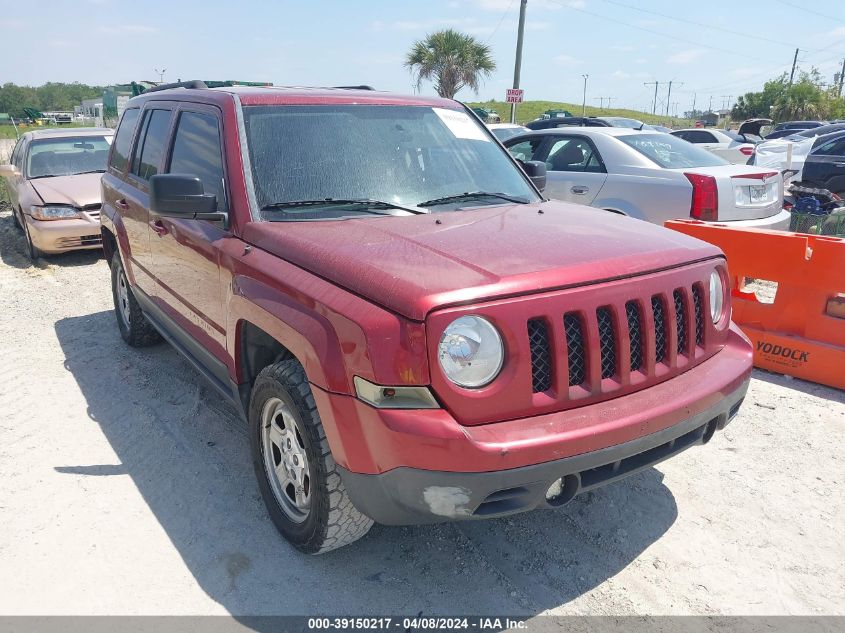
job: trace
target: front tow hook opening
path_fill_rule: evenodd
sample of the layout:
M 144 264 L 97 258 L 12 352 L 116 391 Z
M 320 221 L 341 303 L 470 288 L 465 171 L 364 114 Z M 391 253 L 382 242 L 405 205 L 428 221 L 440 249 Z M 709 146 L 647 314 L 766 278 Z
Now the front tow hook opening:
M 718 427 L 719 423 L 719 418 L 715 418 L 707 423 L 704 433 L 702 437 L 702 444 L 707 444 L 713 437 Z
M 553 482 L 546 491 L 545 498 L 548 504 L 555 507 L 559 507 L 564 505 L 573 499 L 576 495 L 580 486 L 580 480 L 578 474 L 570 474 Z

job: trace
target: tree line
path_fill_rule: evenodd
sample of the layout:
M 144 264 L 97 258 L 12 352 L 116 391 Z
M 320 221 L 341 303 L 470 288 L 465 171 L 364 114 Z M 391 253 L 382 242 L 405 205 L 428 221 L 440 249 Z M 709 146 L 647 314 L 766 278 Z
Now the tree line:
M 770 118 L 777 121 L 796 120 L 829 120 L 845 118 L 845 100 L 840 96 L 839 85 L 826 85 L 816 67 L 810 70 L 800 72 L 796 81 L 790 82 L 786 73 L 765 83 L 762 91 L 746 93 L 738 98 L 731 113 L 732 120 L 740 120 L 752 118 Z
M 72 111 L 75 106 L 80 105 L 83 99 L 102 97 L 103 87 L 76 83 L 49 82 L 39 87 L 21 86 L 9 82 L 0 86 L 0 112 L 10 114 L 16 117 L 21 117 L 24 107 L 33 108 L 40 111 Z

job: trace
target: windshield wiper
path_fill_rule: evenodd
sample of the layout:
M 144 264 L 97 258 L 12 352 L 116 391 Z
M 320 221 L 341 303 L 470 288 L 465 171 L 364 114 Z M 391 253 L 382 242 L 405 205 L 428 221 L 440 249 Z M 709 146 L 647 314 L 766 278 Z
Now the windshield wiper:
M 517 198 L 503 193 L 478 191 L 474 192 L 470 192 L 437 198 L 419 203 L 417 206 L 422 207 L 432 206 L 465 200 L 471 200 L 483 198 L 495 198 L 504 200 L 515 203 L 527 204 L 529 200 L 522 198 Z
M 80 172 L 71 175 L 80 175 L 94 173 L 105 173 L 106 169 L 94 169 L 96 170 L 91 170 Z
M 427 211 L 404 206 L 395 203 L 371 199 L 348 199 L 327 198 L 316 200 L 300 200 L 272 203 L 262 207 L 262 211 L 269 210 L 282 210 L 286 208 L 290 208 L 316 206 L 350 206 L 369 207 L 358 209 L 362 211 L 379 215 L 391 215 L 393 214 L 376 211 L 376 209 L 397 209 L 406 211 L 415 214 L 427 213 Z

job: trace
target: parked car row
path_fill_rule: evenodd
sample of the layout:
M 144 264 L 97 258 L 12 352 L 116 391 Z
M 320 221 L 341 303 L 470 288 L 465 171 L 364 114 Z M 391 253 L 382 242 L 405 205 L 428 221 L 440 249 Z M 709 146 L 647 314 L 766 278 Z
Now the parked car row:
M 114 136 L 93 129 L 45 151 L 38 136 L 27 136 L 6 174 L 19 180 L 17 217 L 27 225 L 66 221 L 71 211 L 42 211 L 48 207 L 83 211 L 85 199 L 50 198 L 49 183 L 83 182 L 86 171 L 100 172 L 102 246 L 110 267 L 117 330 L 130 347 L 148 346 L 165 338 L 237 409 L 247 425 L 253 466 L 268 515 L 288 542 L 308 553 L 327 552 L 362 537 L 374 521 L 393 525 L 500 517 L 537 508 L 556 509 L 578 494 L 629 475 L 709 440 L 735 417 L 749 385 L 752 351 L 749 342 L 732 323 L 725 257 L 714 246 L 624 214 L 652 219 L 686 216 L 743 222 L 767 217 L 781 192 L 778 184 L 749 166 L 734 166 L 670 134 L 605 126 L 533 131 L 506 140 L 510 153 L 473 114 L 456 101 L 354 89 L 235 87 L 208 89 L 201 81 L 156 87 L 129 101 Z M 616 214 L 546 198 L 543 188 L 555 197 L 604 205 Z

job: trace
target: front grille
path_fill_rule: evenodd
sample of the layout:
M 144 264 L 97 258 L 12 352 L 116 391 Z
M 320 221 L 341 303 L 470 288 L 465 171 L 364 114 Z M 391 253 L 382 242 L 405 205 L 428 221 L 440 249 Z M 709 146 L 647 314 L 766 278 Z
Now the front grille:
M 569 385 L 572 386 L 580 385 L 586 381 L 586 375 L 587 361 L 581 319 L 576 313 L 568 313 L 564 315 L 564 326 L 567 345 L 567 353 L 569 373 Z
M 700 285 L 696 284 L 693 288 L 693 298 L 695 318 L 695 337 L 696 345 L 701 346 L 703 345 L 704 322 L 703 309 L 702 289 Z
M 663 301 L 660 296 L 654 295 L 651 300 L 655 331 L 655 362 L 659 363 L 664 362 L 666 357 L 667 339 L 665 312 Z
M 548 331 L 545 321 L 541 319 L 530 319 L 528 323 L 528 331 L 532 369 L 532 386 L 535 393 L 549 390 L 552 385 L 552 362 Z
M 87 235 L 76 237 L 59 238 L 56 242 L 56 246 L 59 248 L 74 248 L 86 246 L 94 246 L 102 244 L 102 239 L 101 235 L 94 234 L 92 235 Z
M 687 340 L 686 311 L 682 290 L 677 288 L 673 293 L 677 336 L 677 353 L 681 354 L 685 353 Z
M 611 311 L 608 307 L 603 307 L 598 309 L 596 313 L 598 325 L 601 359 L 601 374 L 602 378 L 610 378 L 614 376 L 616 371 L 616 339 Z
M 630 343 L 630 367 L 631 371 L 637 371 L 642 367 L 644 355 L 640 313 L 639 309 L 635 301 L 630 301 L 626 303 L 626 312 Z
M 585 319 L 582 312 L 566 312 L 563 317 L 564 334 L 566 343 L 566 365 L 553 347 L 549 318 L 532 318 L 526 322 L 531 361 L 532 388 L 534 393 L 549 392 L 555 384 L 555 371 L 568 371 L 568 385 L 590 388 L 592 380 L 599 379 L 627 380 L 627 373 L 641 371 L 653 376 L 653 365 L 663 363 L 675 367 L 675 355 L 688 358 L 688 350 L 695 346 L 703 346 L 705 325 L 703 296 L 700 283 L 677 289 L 670 293 L 659 293 L 644 302 L 632 299 L 624 303 L 624 320 L 621 316 L 623 305 L 604 305 L 595 309 L 595 323 Z M 653 325 L 652 331 L 643 311 L 644 306 L 650 306 Z M 688 291 L 691 295 L 694 315 L 688 314 L 686 303 Z M 676 334 L 677 343 L 675 349 L 669 349 L 670 332 Z M 598 365 L 592 379 L 589 367 L 591 357 Z M 621 355 L 626 348 L 630 352 L 623 368 Z M 649 357 L 651 341 L 654 345 L 653 359 Z M 620 314 L 620 322 L 615 321 L 614 313 Z M 591 352 L 592 344 L 598 348 Z

